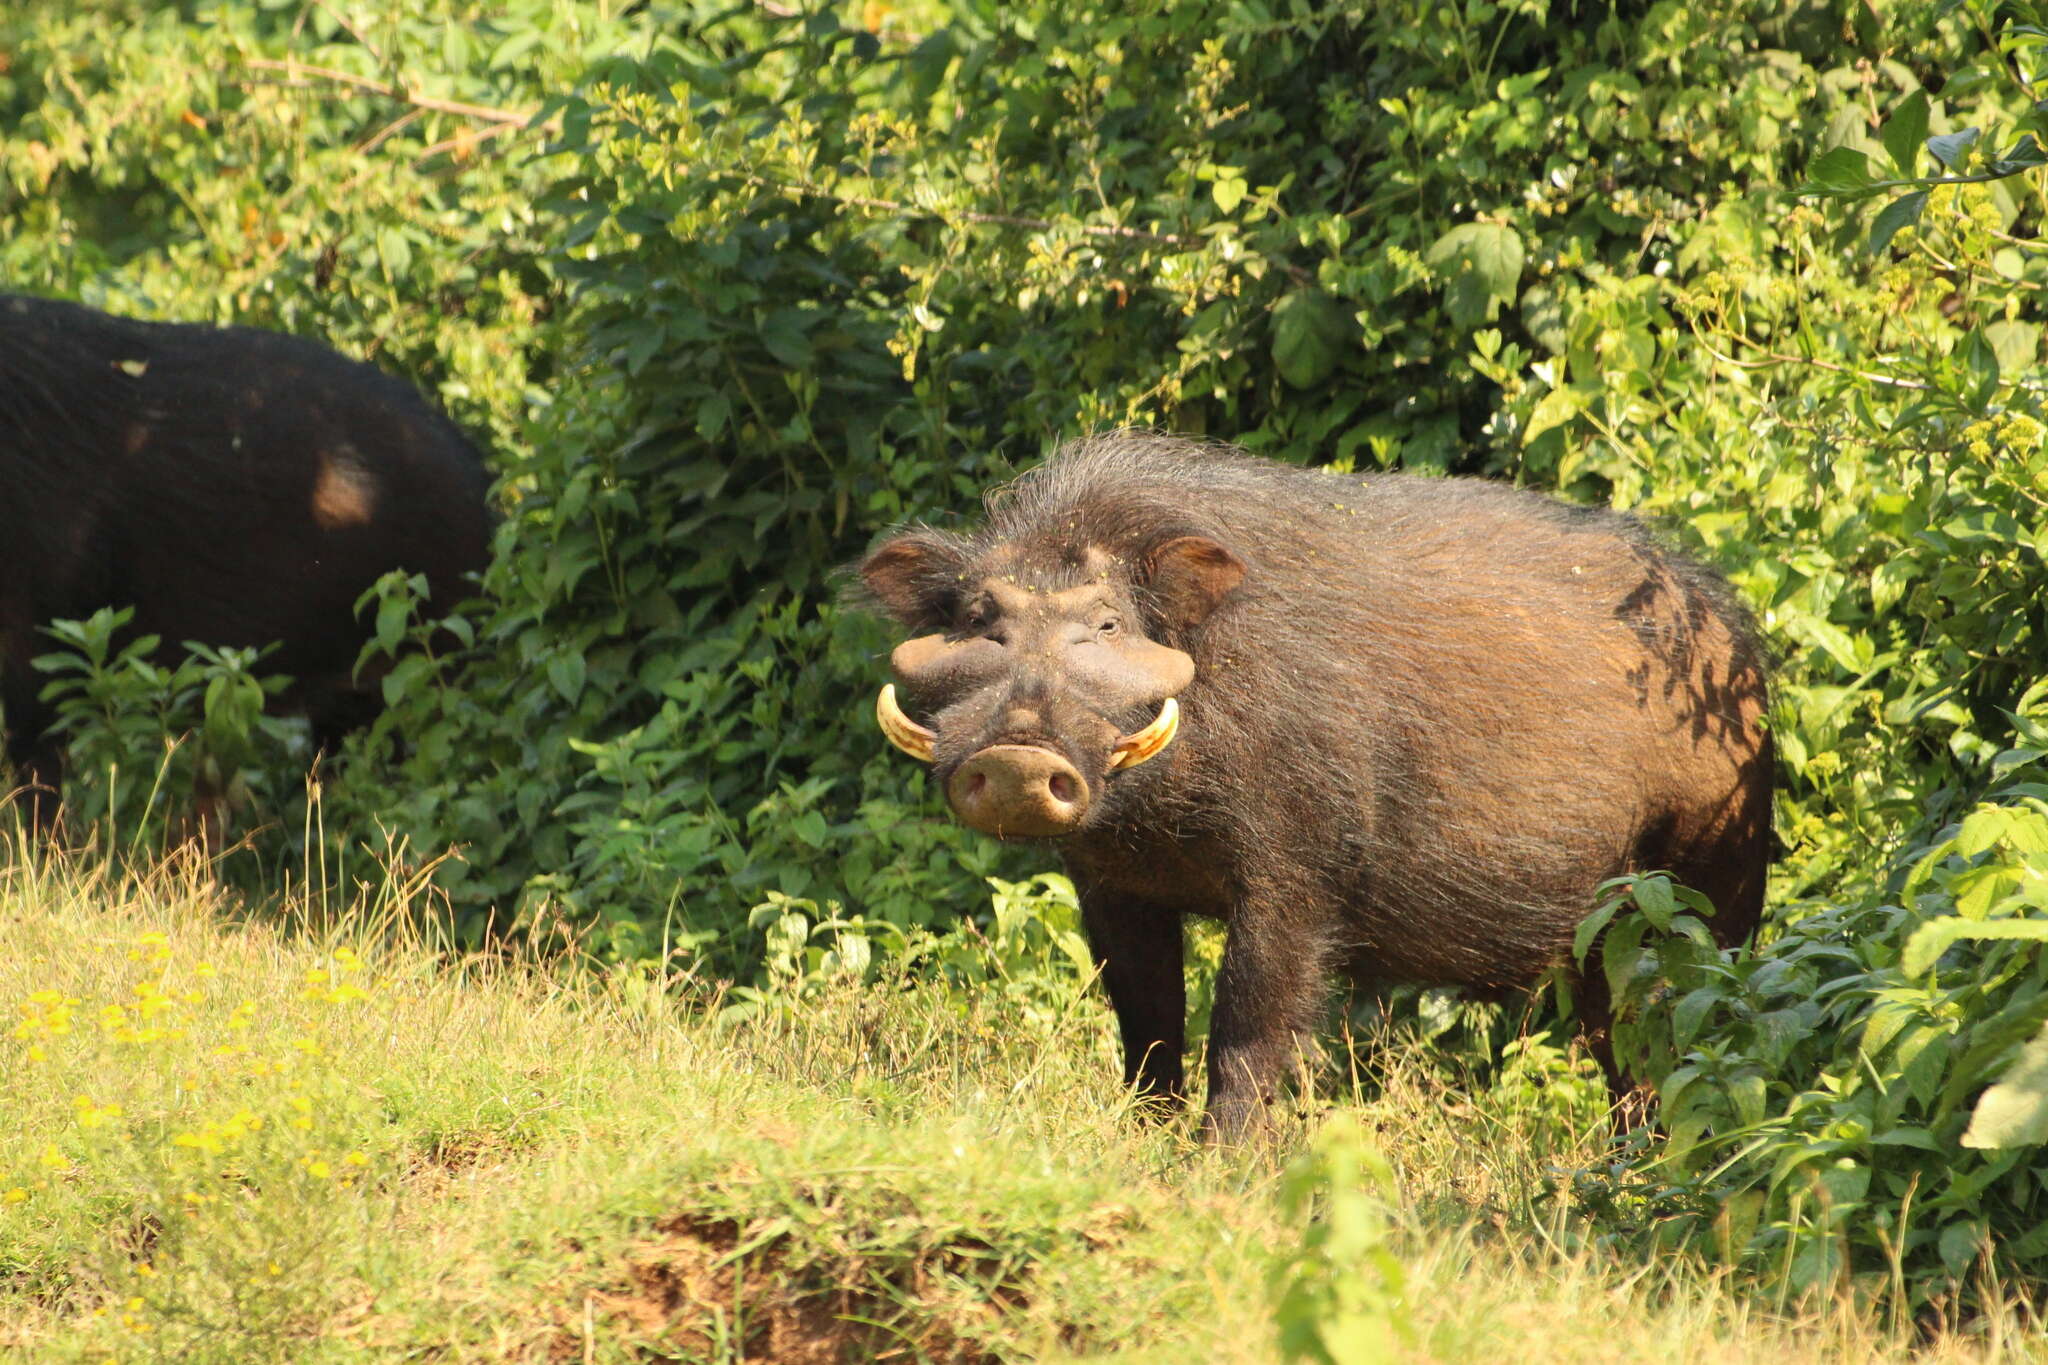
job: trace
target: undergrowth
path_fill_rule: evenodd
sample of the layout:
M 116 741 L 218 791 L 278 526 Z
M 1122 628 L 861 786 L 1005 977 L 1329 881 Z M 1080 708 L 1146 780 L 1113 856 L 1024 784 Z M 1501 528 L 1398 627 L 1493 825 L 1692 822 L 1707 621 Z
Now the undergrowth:
M 818 927 L 800 906 L 772 906 L 792 969 L 745 996 L 690 971 L 481 956 L 427 936 L 426 882 L 363 877 L 351 903 L 296 898 L 260 915 L 239 904 L 195 857 L 123 873 L 91 859 L 22 856 L 0 873 L 0 1108 L 0 1349 L 38 1360 L 323 1361 L 422 1355 L 448 1360 L 1469 1360 L 1500 1352 L 1562 1360 L 1998 1357 L 2019 1341 L 2019 1322 L 1994 1293 L 1969 1337 L 1928 1338 L 1846 1298 L 1773 1305 L 1734 1293 L 1698 1262 L 1605 1246 L 1561 1191 L 1559 1172 L 1606 1159 L 1612 1140 L 1584 1063 L 1540 1034 L 1482 1073 L 1447 1062 L 1418 1030 L 1352 1039 L 1262 1148 L 1218 1153 L 1192 1144 L 1190 1123 L 1143 1124 L 1113 1082 L 1113 1029 L 1082 968 L 1016 970 L 1031 953 L 1064 954 L 1054 913 L 935 935 L 922 970 L 897 951 L 861 959 L 853 927 Z M 1062 887 L 1000 888 L 998 898 L 1059 901 Z

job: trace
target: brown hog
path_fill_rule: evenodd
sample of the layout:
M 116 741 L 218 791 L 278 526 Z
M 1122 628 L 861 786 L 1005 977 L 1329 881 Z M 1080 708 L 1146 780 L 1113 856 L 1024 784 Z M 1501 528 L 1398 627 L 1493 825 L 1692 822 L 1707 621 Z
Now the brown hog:
M 1723 943 L 1747 936 L 1760 914 L 1768 852 L 1772 768 L 1765 658 L 1748 616 L 1716 573 L 1660 547 L 1636 520 L 1484 481 L 1304 470 L 1177 438 L 1124 431 L 1079 441 L 988 499 L 987 524 L 972 536 L 916 528 L 882 544 L 858 568 L 868 594 L 916 636 L 895 649 L 877 712 L 891 741 L 929 763 L 959 819 L 994 836 L 1054 839 L 1079 892 L 1085 926 L 1123 1036 L 1126 1081 L 1146 1096 L 1178 1100 L 1184 1089 L 1183 915 L 1207 915 L 1229 926 L 1211 1025 L 1205 1135 L 1232 1141 L 1257 1126 L 1324 1006 L 1327 973 L 1489 990 L 1525 985 L 1562 958 L 1602 879 L 1657 868 L 1710 896 Z M 1604 1035 L 1600 981 L 1587 980 L 1588 1020 Z

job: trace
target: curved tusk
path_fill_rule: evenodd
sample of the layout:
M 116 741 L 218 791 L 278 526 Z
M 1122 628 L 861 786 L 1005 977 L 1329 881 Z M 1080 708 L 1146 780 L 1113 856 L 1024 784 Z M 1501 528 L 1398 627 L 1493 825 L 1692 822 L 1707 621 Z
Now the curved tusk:
M 1109 766 L 1111 770 L 1134 767 L 1154 757 L 1172 741 L 1178 729 L 1178 709 L 1176 700 L 1170 697 L 1164 701 L 1156 719 L 1140 731 L 1121 737 L 1113 747 Z
M 937 733 L 909 719 L 897 703 L 893 684 L 887 684 L 880 690 L 876 705 L 876 714 L 879 727 L 892 745 L 916 759 L 928 762 L 932 759 L 932 745 Z

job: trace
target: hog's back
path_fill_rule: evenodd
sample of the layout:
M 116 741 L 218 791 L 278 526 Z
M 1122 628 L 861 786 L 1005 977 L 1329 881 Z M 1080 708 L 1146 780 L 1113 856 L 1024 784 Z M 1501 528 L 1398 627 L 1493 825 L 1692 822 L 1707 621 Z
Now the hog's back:
M 1487 985 L 1520 984 L 1566 949 L 1601 880 L 1631 870 L 1666 868 L 1715 898 L 1723 939 L 1747 933 L 1760 907 L 1769 797 L 1763 664 L 1743 613 L 1714 574 L 1665 551 L 1633 520 L 1481 481 L 1377 476 L 1265 529 L 1268 591 L 1247 603 L 1232 648 L 1266 637 L 1282 644 L 1273 674 L 1287 677 L 1281 720 L 1312 730 L 1325 788 L 1350 806 L 1314 852 L 1348 905 L 1350 948 L 1367 969 L 1392 978 Z

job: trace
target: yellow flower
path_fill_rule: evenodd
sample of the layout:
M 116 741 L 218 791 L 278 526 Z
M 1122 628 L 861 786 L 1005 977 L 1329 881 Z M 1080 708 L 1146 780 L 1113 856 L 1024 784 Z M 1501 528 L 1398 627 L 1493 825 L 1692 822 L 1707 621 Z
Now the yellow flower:
M 24 1187 L 16 1186 L 0 1192 L 0 1204 L 12 1205 L 24 1202 L 29 1198 L 29 1191 Z
M 331 1177 L 332 1169 L 328 1162 L 310 1157 L 305 1163 L 306 1170 L 316 1178 L 325 1179 Z
M 88 1096 L 80 1095 L 74 1097 L 74 1106 L 79 1127 L 90 1129 L 98 1127 L 110 1119 L 122 1117 L 123 1108 L 117 1103 L 102 1105 L 95 1104 Z
M 367 1164 L 368 1159 L 362 1152 L 349 1152 L 343 1159 L 344 1163 L 351 1166 L 361 1167 Z
M 73 1164 L 57 1147 L 54 1143 L 46 1144 L 38 1163 L 41 1167 L 55 1171 L 69 1170 Z

